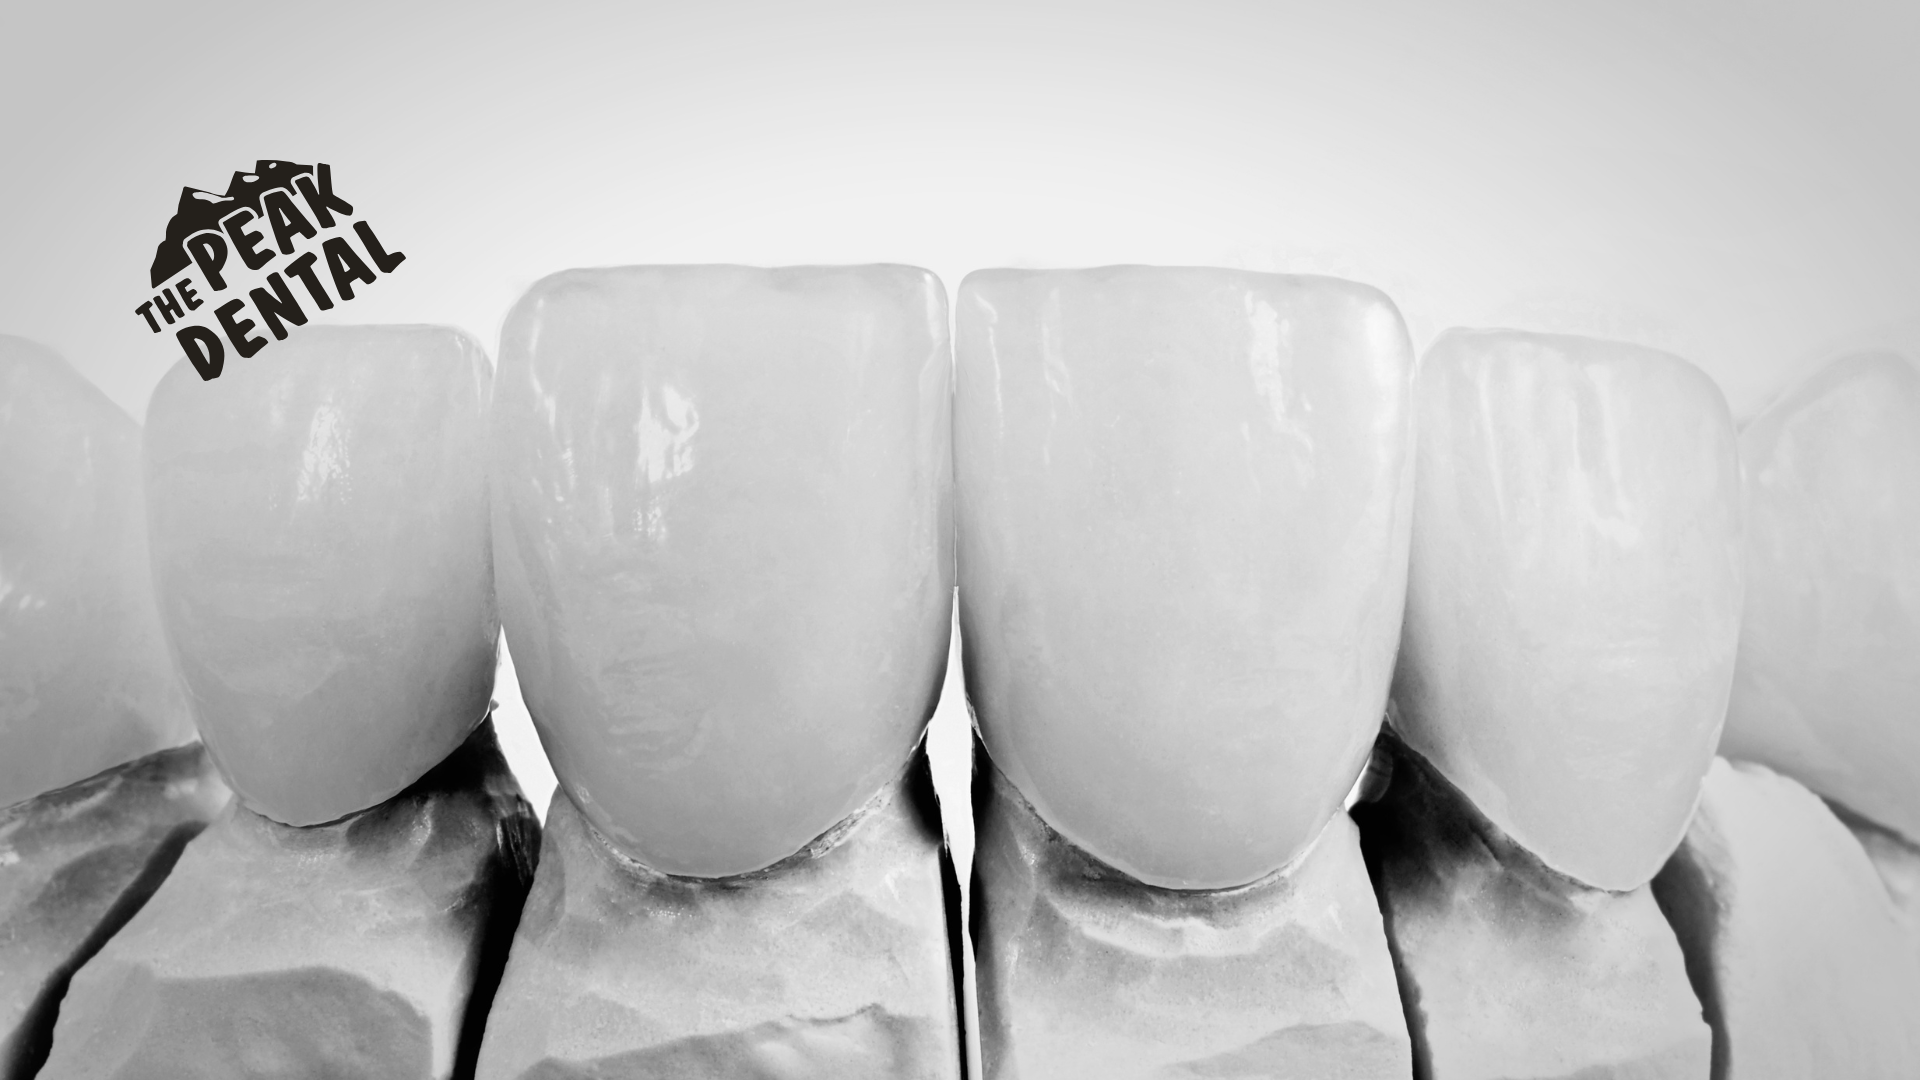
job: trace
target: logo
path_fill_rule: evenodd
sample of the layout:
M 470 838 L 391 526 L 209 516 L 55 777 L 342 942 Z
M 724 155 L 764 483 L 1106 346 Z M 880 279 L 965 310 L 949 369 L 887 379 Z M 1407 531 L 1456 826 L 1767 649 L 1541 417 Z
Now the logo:
M 133 311 L 157 334 L 169 327 L 203 381 L 220 376 L 229 346 L 240 358 L 250 358 L 271 343 L 308 322 L 309 310 L 326 311 L 355 298 L 357 288 L 373 284 L 404 262 L 405 253 L 386 250 L 365 218 L 356 218 L 353 206 L 334 192 L 330 166 L 261 159 L 251 173 L 235 172 L 224 195 L 185 187 L 150 269 L 150 287 L 158 291 Z

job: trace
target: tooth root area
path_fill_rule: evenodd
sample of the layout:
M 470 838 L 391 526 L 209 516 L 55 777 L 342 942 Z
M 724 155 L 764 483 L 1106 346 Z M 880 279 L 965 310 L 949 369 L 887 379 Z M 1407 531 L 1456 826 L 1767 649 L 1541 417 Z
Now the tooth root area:
M 539 283 L 506 325 L 493 429 L 502 606 L 525 694 L 561 783 L 592 824 L 627 855 L 662 873 L 716 878 L 760 869 L 792 854 L 853 812 L 899 773 L 922 729 L 943 660 L 951 605 L 948 445 L 950 368 L 943 289 L 925 270 L 880 266 L 843 268 L 644 267 L 568 272 Z
M 1098 858 L 1148 883 L 1178 889 L 1242 885 L 1290 862 L 1318 833 L 1357 775 L 1377 729 L 1399 625 L 1406 539 L 1405 475 L 1410 461 L 1409 347 L 1396 310 L 1376 291 L 1346 282 L 1224 271 L 1125 267 L 1069 272 L 986 271 L 962 284 L 958 313 L 954 450 L 959 497 L 961 592 L 972 698 L 989 751 L 1051 825 Z
M 1844 356 L 1816 372 L 1749 423 L 1741 438 L 1747 473 L 1749 582 L 1736 681 L 1722 748 L 1726 755 L 1760 761 L 1791 775 L 1851 809 L 1920 842 L 1920 737 L 1912 721 L 1920 693 L 1920 523 L 1920 368 L 1898 356 L 1882 353 Z
M 0 335 L 0 614 L 0 806 L 10 805 L 192 738 L 191 722 L 168 660 L 152 603 L 142 508 L 138 425 L 56 354 L 27 340 Z
M 1408 600 L 1395 699 L 1401 733 L 1505 831 L 1555 869 L 1592 886 L 1625 891 L 1646 883 L 1680 839 L 1714 746 L 1731 678 L 1742 594 L 1739 468 L 1735 433 L 1723 399 L 1703 373 L 1673 356 L 1611 342 L 1499 331 L 1444 334 L 1423 360 L 1417 383 L 1420 439 Z
M 230 366 L 218 380 L 202 382 L 184 361 L 170 371 L 154 394 L 146 442 L 152 544 L 162 616 L 192 696 L 200 729 L 236 791 L 251 807 L 275 820 L 299 826 L 334 820 L 384 800 L 412 783 L 461 743 L 488 711 L 497 641 L 482 435 L 489 369 L 479 347 L 458 332 L 428 327 L 313 327 L 277 346 L 270 361 Z

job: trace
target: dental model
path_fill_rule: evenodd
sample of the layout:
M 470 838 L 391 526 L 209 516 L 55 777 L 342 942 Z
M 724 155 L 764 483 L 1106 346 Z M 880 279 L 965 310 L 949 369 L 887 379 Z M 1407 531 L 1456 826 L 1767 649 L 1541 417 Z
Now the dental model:
M 1653 886 L 1688 955 L 1688 965 L 1716 1031 L 1713 1076 L 1718 1080 L 1818 1077 L 1893 1080 L 1920 1075 L 1920 947 L 1904 933 L 1887 891 L 1856 839 L 1817 797 L 1795 782 L 1756 764 L 1715 760 L 1685 843 Z
M 168 660 L 151 593 L 141 489 L 139 426 L 54 353 L 23 339 L 0 335 L 0 808 L 84 779 L 109 768 L 194 739 L 192 720 Z
M 542 280 L 516 305 L 505 325 L 493 420 L 495 534 L 500 601 L 525 700 L 558 777 L 539 872 L 489 1024 L 478 1075 L 493 1078 L 554 1074 L 956 1077 L 961 1063 L 947 924 L 939 829 L 923 784 L 907 775 L 944 674 L 951 612 L 950 370 L 944 290 L 929 272 L 901 266 L 772 269 L 692 265 L 570 271 Z
M 1683 838 L 1720 730 L 1733 667 L 1742 596 L 1739 467 L 1734 426 L 1720 392 L 1703 373 L 1676 357 L 1620 343 L 1504 331 L 1449 331 L 1428 350 L 1417 380 L 1419 447 L 1407 611 L 1390 724 L 1405 748 L 1369 846 L 1425 1075 L 1436 1078 L 1577 1075 L 1698 1076 L 1707 1068 L 1711 1042 L 1675 939 L 1645 887 Z
M 1188 1075 L 1407 1076 L 1411 1052 L 1377 908 L 1342 801 L 1369 755 L 1385 703 L 1403 604 L 1412 457 L 1409 339 L 1393 303 L 1374 289 L 1338 280 L 1203 269 L 1116 267 L 1065 272 L 983 271 L 968 276 L 958 298 L 955 444 L 961 612 L 968 693 L 988 755 L 977 760 L 980 833 L 974 883 L 984 1069 L 991 1080 Z
M 162 379 L 150 406 L 146 439 L 150 532 L 162 620 L 204 738 L 239 798 L 194 841 L 140 913 L 72 978 L 42 1078 L 253 1074 L 268 1061 L 286 1075 L 451 1076 L 470 1068 L 498 952 L 528 887 L 537 828 L 486 723 L 496 638 L 482 432 L 489 371 L 480 349 L 460 333 L 429 327 L 308 327 L 260 361 L 229 365 L 219 380 L 202 381 L 183 360 Z
M 1920 844 L 1920 369 L 1900 357 L 1882 353 L 1847 356 L 1827 365 L 1765 409 L 1742 433 L 1750 519 L 1746 551 L 1751 582 L 1722 754 L 1765 764 L 1915 844 Z

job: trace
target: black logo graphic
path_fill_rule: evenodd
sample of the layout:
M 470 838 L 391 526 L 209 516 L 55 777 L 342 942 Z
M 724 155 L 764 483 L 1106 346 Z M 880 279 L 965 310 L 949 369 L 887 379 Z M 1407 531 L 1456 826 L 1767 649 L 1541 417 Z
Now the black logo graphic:
M 150 268 L 150 287 L 160 291 L 134 310 L 156 334 L 178 322 L 175 337 L 204 381 L 216 378 L 222 372 L 228 344 L 242 358 L 251 358 L 270 342 L 252 331 L 261 323 L 276 341 L 286 339 L 289 326 L 304 326 L 309 316 L 287 278 L 297 280 L 314 309 L 324 311 L 355 297 L 355 282 L 369 286 L 404 262 L 404 252 L 387 252 L 366 220 L 355 218 L 354 207 L 334 192 L 330 166 L 260 159 L 251 173 L 234 173 L 224 195 L 185 187 Z M 235 296 L 213 306 L 211 315 L 190 316 L 229 291 Z M 196 268 L 200 282 L 185 272 Z

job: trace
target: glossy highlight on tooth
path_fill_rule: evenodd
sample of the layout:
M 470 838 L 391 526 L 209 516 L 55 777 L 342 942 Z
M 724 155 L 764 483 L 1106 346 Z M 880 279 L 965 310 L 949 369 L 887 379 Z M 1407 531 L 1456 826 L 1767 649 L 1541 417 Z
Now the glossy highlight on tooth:
M 1684 835 L 1725 714 L 1742 602 L 1740 469 L 1732 420 L 1717 387 L 1693 365 L 1655 350 L 1589 339 L 1516 332 L 1455 330 L 1443 335 L 1424 356 L 1417 381 L 1419 453 L 1405 628 L 1394 691 L 1395 728 L 1502 830 L 1553 869 L 1589 886 L 1625 892 L 1649 881 Z
M 193 738 L 192 722 L 169 661 L 151 595 L 140 470 L 138 425 L 58 355 L 25 339 L 0 335 L 0 806 L 8 806 Z
M 944 670 L 951 605 L 950 370 L 944 290 L 930 272 L 902 266 L 754 268 L 683 266 L 568 271 L 542 280 L 514 308 L 505 325 L 493 420 L 495 522 L 502 610 L 526 702 L 560 782 L 589 822 L 630 858 L 668 874 L 715 878 L 762 869 L 792 854 L 860 807 L 901 772 L 932 711 Z
M 1378 290 L 1341 280 L 1195 268 L 1114 267 L 1076 271 L 980 271 L 965 279 L 958 299 L 955 428 L 962 622 L 970 699 L 990 756 L 1051 827 L 1102 861 L 1151 886 L 1197 890 L 1243 885 L 1291 863 L 1319 834 L 1359 774 L 1379 727 L 1401 624 L 1411 490 L 1410 341 L 1396 308 Z
M 1740 643 L 1740 656 L 1722 753 L 1767 764 L 1866 817 L 1920 843 L 1920 611 L 1920 370 L 1909 359 L 1887 352 L 1840 357 L 1791 390 L 1747 425 L 1741 436 L 1750 517 L 1746 553 L 1750 585 Z
M 483 439 L 489 368 L 479 345 L 457 331 L 425 326 L 313 327 L 281 344 L 272 359 L 230 365 L 221 379 L 204 383 L 183 360 L 165 375 L 151 401 L 146 443 L 153 562 L 162 618 L 202 735 L 239 797 L 255 810 L 286 825 L 316 825 L 377 805 L 413 783 L 462 743 L 487 714 L 497 650 Z

